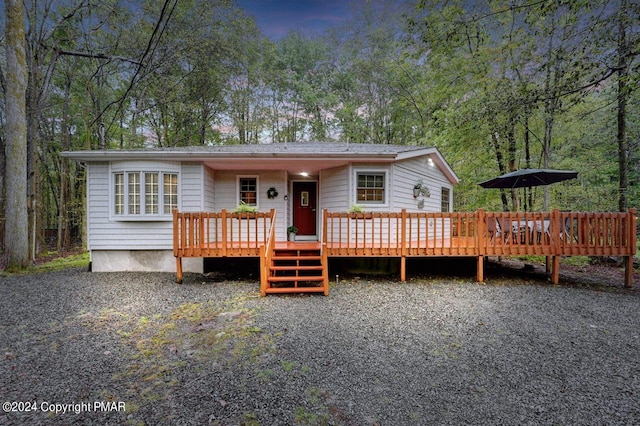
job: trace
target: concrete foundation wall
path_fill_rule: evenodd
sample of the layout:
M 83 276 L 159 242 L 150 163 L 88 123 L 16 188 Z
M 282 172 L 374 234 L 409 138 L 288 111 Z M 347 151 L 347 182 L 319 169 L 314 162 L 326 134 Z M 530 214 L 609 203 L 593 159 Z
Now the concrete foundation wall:
M 99 272 L 138 271 L 163 272 L 176 273 L 176 260 L 173 254 L 172 250 L 105 250 L 95 251 L 91 251 L 91 259 L 92 271 Z M 203 273 L 203 258 L 183 258 L 183 268 L 184 272 L 188 272 Z

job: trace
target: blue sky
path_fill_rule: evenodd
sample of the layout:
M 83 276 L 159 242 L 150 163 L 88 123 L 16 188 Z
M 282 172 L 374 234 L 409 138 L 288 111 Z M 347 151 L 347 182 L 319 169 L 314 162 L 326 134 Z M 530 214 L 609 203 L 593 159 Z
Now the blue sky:
M 254 16 L 259 29 L 268 37 L 275 40 L 280 38 L 292 29 L 300 29 L 304 34 L 320 33 L 329 27 L 342 22 L 351 15 L 351 0 L 238 0 L 238 4 L 250 15 Z

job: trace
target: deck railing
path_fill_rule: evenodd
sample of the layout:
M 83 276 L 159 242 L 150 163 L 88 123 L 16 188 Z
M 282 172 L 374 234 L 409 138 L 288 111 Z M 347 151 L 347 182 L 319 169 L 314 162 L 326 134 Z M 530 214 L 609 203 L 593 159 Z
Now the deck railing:
M 323 223 L 323 240 L 330 256 L 463 256 L 486 255 L 555 255 L 559 256 L 586 255 L 598 256 L 603 255 L 628 256 L 636 253 L 635 209 L 628 212 L 594 213 L 562 212 L 556 210 L 549 212 L 485 212 L 481 210 L 474 212 L 432 213 L 409 213 L 404 210 L 399 213 L 335 213 L 324 210 Z
M 401 278 L 405 278 L 405 258 L 410 257 L 443 256 L 473 256 L 478 258 L 478 280 L 483 281 L 482 260 L 484 256 L 545 255 L 552 260 L 552 282 L 558 282 L 559 260 L 560 256 L 625 256 L 625 286 L 632 286 L 633 260 L 637 248 L 636 209 L 625 212 L 563 212 L 556 210 L 549 212 L 485 212 L 481 209 L 475 212 L 435 213 L 383 212 L 352 213 L 324 211 L 321 244 L 323 257 L 364 257 L 373 256 L 401 258 Z M 263 265 L 268 265 L 275 238 L 275 209 L 269 212 L 235 213 L 224 211 L 213 213 L 181 213 L 174 211 L 174 255 L 177 259 L 177 273 L 180 281 L 182 276 L 181 257 L 204 257 L 247 256 L 260 257 Z
M 549 213 L 531 212 L 480 212 L 481 223 L 485 228 L 481 242 L 481 253 L 488 255 L 534 255 L 567 256 L 581 255 L 598 256 L 629 256 L 635 254 L 636 246 L 635 209 L 628 212 L 562 212 L 555 210 Z
M 326 245 L 329 256 L 441 256 L 474 255 L 477 251 L 476 233 L 477 225 L 477 213 L 409 213 L 405 210 L 398 213 L 335 213 L 324 210 L 323 241 Z
M 182 212 L 174 211 L 174 257 L 214 257 L 237 256 L 258 256 L 261 246 L 265 245 L 272 231 L 275 220 L 275 210 L 273 209 L 267 212 L 240 213 L 223 210 L 215 213 L 203 212 Z
M 260 247 L 259 255 L 260 257 L 261 285 L 261 295 L 265 296 L 268 285 L 269 267 L 271 264 L 274 251 L 275 243 L 276 214 L 274 210 L 272 210 L 272 215 L 266 243 Z

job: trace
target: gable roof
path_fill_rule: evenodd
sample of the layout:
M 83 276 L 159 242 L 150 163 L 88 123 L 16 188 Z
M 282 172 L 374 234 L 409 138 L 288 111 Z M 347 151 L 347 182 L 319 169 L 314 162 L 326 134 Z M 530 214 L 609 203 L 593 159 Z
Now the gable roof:
M 371 144 L 326 142 L 292 142 L 288 143 L 254 144 L 178 147 L 122 150 L 66 151 L 60 155 L 74 160 L 90 162 L 99 161 L 146 160 L 201 161 L 213 169 L 226 170 L 288 170 L 293 172 L 304 170 L 314 174 L 319 170 L 357 162 L 391 163 L 396 161 L 428 155 L 452 183 L 459 183 L 458 178 L 437 148 L 405 145 Z

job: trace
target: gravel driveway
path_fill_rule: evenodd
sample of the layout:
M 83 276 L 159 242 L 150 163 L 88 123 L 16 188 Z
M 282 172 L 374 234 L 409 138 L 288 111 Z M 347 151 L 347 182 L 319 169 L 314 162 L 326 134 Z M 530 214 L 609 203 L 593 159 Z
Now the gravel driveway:
M 173 274 L 139 273 L 90 273 L 74 270 L 0 279 L 0 393 L 3 404 L 0 424 L 128 424 L 299 425 L 530 424 L 640 424 L 640 299 L 638 292 L 554 286 L 511 278 L 482 285 L 467 280 L 415 279 L 407 283 L 380 280 L 354 279 L 332 285 L 330 296 L 258 296 L 258 282 L 203 282 L 202 276 L 187 276 L 183 286 L 173 284 Z

